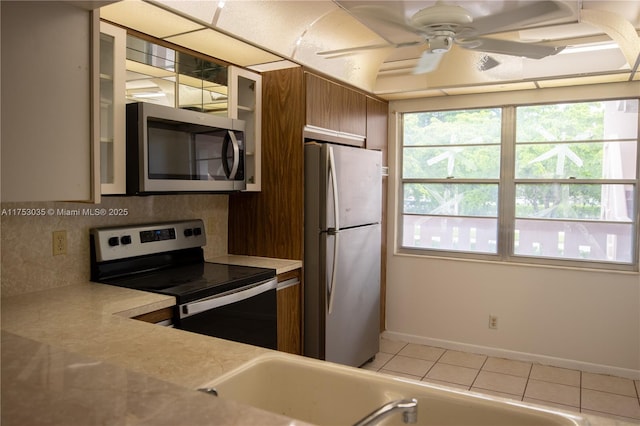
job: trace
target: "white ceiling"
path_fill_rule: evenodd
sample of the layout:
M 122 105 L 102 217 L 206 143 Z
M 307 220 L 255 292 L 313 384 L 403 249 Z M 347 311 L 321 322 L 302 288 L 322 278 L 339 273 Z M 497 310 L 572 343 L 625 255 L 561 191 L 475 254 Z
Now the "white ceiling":
M 413 70 L 426 45 L 394 48 L 394 44 L 421 40 L 417 35 L 388 24 L 362 16 L 357 7 L 374 5 L 390 15 L 409 18 L 420 9 L 434 5 L 436 1 L 340 0 L 225 0 L 126 0 L 101 8 L 101 18 L 238 65 L 263 70 L 303 65 L 387 99 L 400 99 L 429 96 L 437 96 L 619 81 L 640 80 L 637 70 L 640 59 L 640 1 L 586 0 L 561 1 L 564 13 L 542 23 L 513 29 L 489 36 L 513 41 L 536 42 L 554 46 L 568 46 L 562 53 L 541 59 L 529 59 L 516 56 L 489 54 L 501 64 L 492 69 L 480 71 L 479 66 L 487 54 L 453 46 L 435 71 L 425 74 L 413 74 Z M 525 6 L 533 1 L 500 0 L 482 1 L 450 1 L 445 4 L 458 5 L 467 10 L 474 20 Z M 612 21 L 618 32 L 604 26 L 610 22 L 602 18 L 614 12 L 632 24 L 634 30 L 623 39 L 617 36 L 621 27 L 617 20 Z M 388 46 L 330 58 L 316 54 L 320 52 L 372 45 Z M 595 26 L 585 21 L 601 20 Z

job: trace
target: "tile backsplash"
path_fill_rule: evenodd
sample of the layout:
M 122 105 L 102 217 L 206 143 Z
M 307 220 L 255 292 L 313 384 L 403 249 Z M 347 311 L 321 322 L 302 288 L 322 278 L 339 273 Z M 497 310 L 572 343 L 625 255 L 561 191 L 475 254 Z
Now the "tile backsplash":
M 87 282 L 90 276 L 89 253 L 89 229 L 93 227 L 188 219 L 203 219 L 207 235 L 207 244 L 204 249 L 206 258 L 227 254 L 228 228 L 228 196 L 224 194 L 189 194 L 185 195 L 167 195 L 136 197 L 103 197 L 100 204 L 60 202 L 1 203 L 1 270 L 1 295 L 8 296 Z M 52 256 L 52 232 L 65 229 L 67 236 L 67 254 Z

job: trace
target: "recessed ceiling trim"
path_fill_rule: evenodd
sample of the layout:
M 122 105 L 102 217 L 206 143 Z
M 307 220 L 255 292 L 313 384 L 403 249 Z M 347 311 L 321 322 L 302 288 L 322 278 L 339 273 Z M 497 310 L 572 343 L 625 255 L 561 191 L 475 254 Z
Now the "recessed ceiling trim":
M 599 84 L 610 83 L 619 83 L 629 81 L 628 78 L 633 78 L 628 71 L 621 72 L 617 71 L 611 71 L 597 74 L 581 75 L 573 75 L 561 77 L 552 77 L 540 79 L 519 80 L 495 82 L 471 85 L 463 85 L 447 87 L 433 87 L 418 91 L 412 89 L 395 91 L 376 91 L 375 94 L 385 99 L 391 100 L 412 99 L 422 96 L 426 93 L 433 97 L 436 91 L 440 91 L 443 96 L 455 96 L 465 94 L 502 92 L 506 91 L 529 90 L 566 86 Z

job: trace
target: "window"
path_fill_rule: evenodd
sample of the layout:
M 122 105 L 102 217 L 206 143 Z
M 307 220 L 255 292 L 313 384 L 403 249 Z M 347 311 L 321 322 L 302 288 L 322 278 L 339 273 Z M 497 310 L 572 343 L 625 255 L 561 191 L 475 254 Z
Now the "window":
M 501 147 L 501 109 L 484 109 L 478 110 L 404 114 L 403 179 L 403 246 L 407 247 L 487 253 L 496 253 L 498 233 L 498 205 Z
M 637 267 L 638 99 L 634 99 L 448 111 L 402 113 L 402 199 L 400 227 L 400 245 L 405 250 L 463 256 L 572 265 L 583 265 L 628 269 Z

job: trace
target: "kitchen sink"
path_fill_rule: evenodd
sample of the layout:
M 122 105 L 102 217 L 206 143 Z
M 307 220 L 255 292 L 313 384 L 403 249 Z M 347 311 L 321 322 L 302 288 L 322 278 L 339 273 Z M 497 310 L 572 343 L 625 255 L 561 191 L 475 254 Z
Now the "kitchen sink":
M 391 401 L 409 398 L 418 399 L 418 425 L 465 425 L 472 424 L 482 426 L 525 425 L 587 425 L 587 421 L 579 415 L 519 402 L 381 374 L 374 372 L 286 354 L 270 353 L 256 358 L 201 387 L 214 388 L 218 397 L 232 399 L 265 410 L 318 425 L 352 425 L 374 410 Z M 403 424 L 401 412 L 382 420 L 381 425 Z

